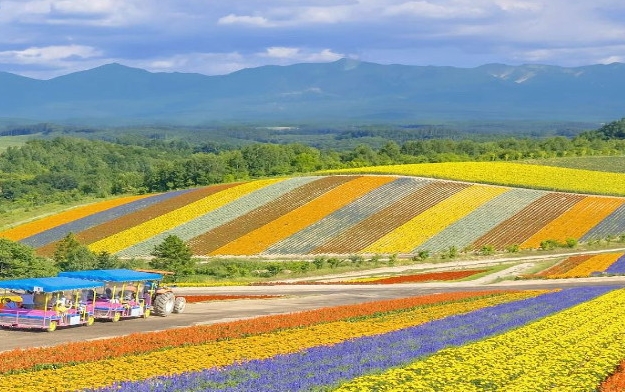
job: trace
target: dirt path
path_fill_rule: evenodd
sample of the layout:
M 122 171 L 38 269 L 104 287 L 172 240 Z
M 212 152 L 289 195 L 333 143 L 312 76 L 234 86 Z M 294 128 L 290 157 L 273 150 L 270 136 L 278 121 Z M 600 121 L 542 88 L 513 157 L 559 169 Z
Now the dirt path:
M 162 330 L 187 326 L 210 324 L 263 316 L 289 313 L 319 308 L 443 292 L 494 289 L 526 289 L 559 288 L 592 285 L 612 285 L 625 287 L 625 276 L 546 280 L 501 280 L 507 277 L 515 276 L 532 267 L 539 257 L 522 257 L 524 258 L 494 259 L 477 261 L 458 261 L 443 263 L 427 263 L 416 265 L 378 268 L 374 270 L 354 272 L 324 277 L 328 280 L 350 278 L 369 275 L 436 268 L 457 269 L 509 263 L 510 267 L 475 280 L 459 282 L 438 282 L 385 285 L 356 285 L 282 284 L 270 286 L 235 286 L 175 288 L 177 295 L 275 295 L 280 297 L 264 299 L 246 299 L 214 301 L 203 303 L 189 303 L 184 313 L 161 317 L 129 319 L 118 322 L 97 322 L 90 327 L 83 326 L 58 329 L 52 333 L 33 330 L 0 329 L 0 351 L 29 347 L 57 345 L 62 343 L 109 338 L 128 334 Z M 294 283 L 300 280 L 294 279 L 287 282 Z

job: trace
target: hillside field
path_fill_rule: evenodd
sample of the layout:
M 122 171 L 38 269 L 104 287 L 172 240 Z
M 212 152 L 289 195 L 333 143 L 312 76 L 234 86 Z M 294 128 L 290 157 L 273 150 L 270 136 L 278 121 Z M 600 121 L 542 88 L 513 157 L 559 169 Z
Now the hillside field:
M 501 250 L 513 245 L 525 249 L 538 248 L 545 239 L 563 242 L 572 239 L 583 241 L 625 234 L 625 197 L 592 195 L 592 193 L 625 195 L 625 174 L 590 171 L 521 164 L 471 162 L 463 163 L 409 165 L 356 169 L 361 172 L 386 174 L 342 174 L 265 179 L 114 199 L 75 208 L 2 231 L 0 236 L 32 246 L 42 255 L 51 255 L 58 241 L 70 232 L 95 252 L 105 251 L 124 257 L 146 257 L 166 236 L 173 234 L 186 241 L 196 256 L 215 256 L 369 254 L 415 253 L 424 250 L 438 252 L 454 247 L 458 249 L 479 249 L 486 246 Z

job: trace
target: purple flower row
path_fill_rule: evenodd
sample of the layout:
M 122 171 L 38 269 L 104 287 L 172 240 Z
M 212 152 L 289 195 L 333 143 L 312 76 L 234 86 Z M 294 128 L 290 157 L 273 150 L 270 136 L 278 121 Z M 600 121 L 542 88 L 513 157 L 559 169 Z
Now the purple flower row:
M 542 295 L 537 297 L 494 306 L 379 335 L 354 339 L 330 346 L 318 346 L 295 353 L 235 364 L 222 368 L 216 368 L 170 376 L 163 376 L 137 382 L 124 382 L 96 390 L 101 392 L 118 391 L 146 392 L 177 391 L 295 391 L 328 390 L 345 381 L 364 375 L 398 366 L 403 366 L 450 346 L 459 346 L 486 338 L 524 325 L 535 320 L 592 299 L 614 289 L 614 287 L 583 287 L 567 289 Z
M 605 272 L 611 274 L 624 274 L 625 272 L 625 254 L 623 254 L 613 263 L 607 268 Z
M 26 245 L 37 248 L 62 239 L 70 232 L 77 233 L 98 225 L 120 217 L 180 195 L 192 191 L 193 189 L 171 191 L 166 193 L 158 194 L 137 200 L 115 207 L 72 221 L 44 231 L 21 240 L 19 241 Z

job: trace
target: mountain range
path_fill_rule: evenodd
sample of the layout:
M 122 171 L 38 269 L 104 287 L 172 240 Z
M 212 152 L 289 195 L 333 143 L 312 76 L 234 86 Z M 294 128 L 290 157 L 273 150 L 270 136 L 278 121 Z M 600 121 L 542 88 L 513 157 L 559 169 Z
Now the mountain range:
M 617 63 L 570 68 L 545 65 L 519 65 L 489 64 L 473 68 L 433 66 L 385 65 L 346 59 L 328 63 L 305 63 L 286 66 L 267 66 L 245 69 L 225 75 L 215 76 L 187 73 L 155 73 L 114 63 L 46 80 L 38 80 L 0 71 L 0 119 L 65 122 L 88 124 L 202 124 L 232 122 L 282 123 L 295 122 L 368 122 L 389 123 L 458 121 L 471 120 L 498 121 L 515 120 L 605 122 L 625 117 L 625 64 Z

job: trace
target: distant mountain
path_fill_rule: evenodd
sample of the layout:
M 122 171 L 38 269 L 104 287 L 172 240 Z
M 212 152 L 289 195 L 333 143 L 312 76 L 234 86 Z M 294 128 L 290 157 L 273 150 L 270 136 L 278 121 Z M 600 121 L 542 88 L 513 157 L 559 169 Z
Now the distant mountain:
M 499 64 L 489 64 L 474 68 L 428 66 L 384 65 L 344 59 L 331 63 L 299 64 L 288 66 L 269 66 L 247 69 L 221 76 L 210 76 L 186 73 L 154 73 L 117 64 L 111 64 L 47 80 L 38 80 L 0 72 L 0 118 L 82 123 L 138 124 L 147 123 L 198 124 L 216 122 L 270 122 L 287 121 L 320 122 L 350 121 L 359 122 L 408 122 L 412 121 L 519 120 L 605 122 L 625 117 L 625 64 L 618 63 L 570 68 L 542 65 L 511 66 Z

